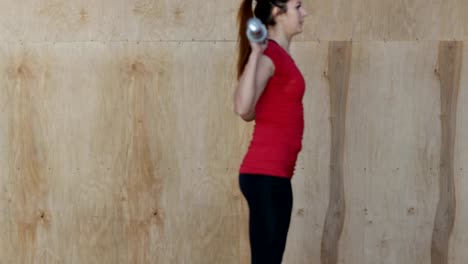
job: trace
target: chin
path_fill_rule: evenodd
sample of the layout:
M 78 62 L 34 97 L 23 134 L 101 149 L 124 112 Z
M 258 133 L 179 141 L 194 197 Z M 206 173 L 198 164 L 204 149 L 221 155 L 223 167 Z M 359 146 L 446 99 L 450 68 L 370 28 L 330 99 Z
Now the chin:
M 298 34 L 303 32 L 303 28 L 304 30 L 303 25 L 299 26 L 299 27 L 297 31 Z
M 298 28 L 294 31 L 293 32 L 291 35 L 291 36 L 295 36 L 301 34 L 303 32 L 303 28 L 301 27 Z

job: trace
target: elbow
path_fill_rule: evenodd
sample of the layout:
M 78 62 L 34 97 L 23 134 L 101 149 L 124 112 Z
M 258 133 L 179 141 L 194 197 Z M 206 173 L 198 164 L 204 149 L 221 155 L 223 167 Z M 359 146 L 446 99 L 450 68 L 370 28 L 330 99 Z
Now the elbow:
M 237 104 L 235 104 L 234 111 L 237 115 L 241 116 L 245 115 L 246 112 L 245 109 L 244 109 Z
M 234 111 L 237 115 L 241 116 L 245 115 L 248 111 L 248 109 L 244 106 L 237 100 L 234 103 Z
M 237 115 L 241 117 L 244 121 L 249 122 L 254 120 L 255 114 L 250 111 L 247 109 L 240 108 L 238 105 L 236 105 L 234 110 Z
M 255 118 L 255 116 L 254 115 L 250 115 L 248 116 L 241 116 L 241 117 L 244 121 L 249 122 L 253 121 Z

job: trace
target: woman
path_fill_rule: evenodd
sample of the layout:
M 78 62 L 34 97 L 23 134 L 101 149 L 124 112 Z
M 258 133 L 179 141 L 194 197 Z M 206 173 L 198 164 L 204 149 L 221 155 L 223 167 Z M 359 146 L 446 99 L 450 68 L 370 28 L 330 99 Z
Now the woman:
M 252 264 L 280 264 L 282 260 L 287 238 L 293 202 L 291 182 L 298 154 L 301 150 L 304 125 L 302 100 L 305 90 L 305 80 L 288 52 L 292 37 L 302 32 L 305 13 L 300 0 L 258 0 L 252 12 L 252 0 L 244 0 L 238 13 L 239 33 L 238 82 L 234 95 L 235 112 L 246 122 L 255 120 L 255 128 L 249 148 L 240 167 L 239 182 L 240 188 L 249 206 L 249 233 Z M 249 42 L 246 36 L 246 24 L 248 19 L 254 15 L 268 27 L 268 40 L 262 44 Z

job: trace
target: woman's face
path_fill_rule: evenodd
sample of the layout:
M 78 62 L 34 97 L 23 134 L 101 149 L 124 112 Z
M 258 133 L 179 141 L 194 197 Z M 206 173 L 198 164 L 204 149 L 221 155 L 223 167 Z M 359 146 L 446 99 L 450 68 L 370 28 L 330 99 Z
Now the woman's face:
M 288 35 L 293 36 L 302 32 L 303 30 L 303 25 L 305 16 L 307 16 L 307 13 L 303 7 L 301 0 L 289 0 L 287 3 L 287 12 L 281 14 L 277 16 L 277 21 L 281 23 L 283 28 Z

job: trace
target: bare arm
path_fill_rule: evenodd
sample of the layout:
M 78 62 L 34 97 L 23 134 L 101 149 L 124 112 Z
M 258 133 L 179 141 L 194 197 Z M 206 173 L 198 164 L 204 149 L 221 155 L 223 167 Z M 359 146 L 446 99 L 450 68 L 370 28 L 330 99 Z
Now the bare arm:
M 254 50 L 250 55 L 248 61 L 240 78 L 234 94 L 234 104 L 235 108 L 234 111 L 244 120 L 248 122 L 255 119 L 255 107 L 260 97 L 263 92 L 268 81 L 274 73 L 274 65 L 270 58 L 264 55 L 262 50 Z

